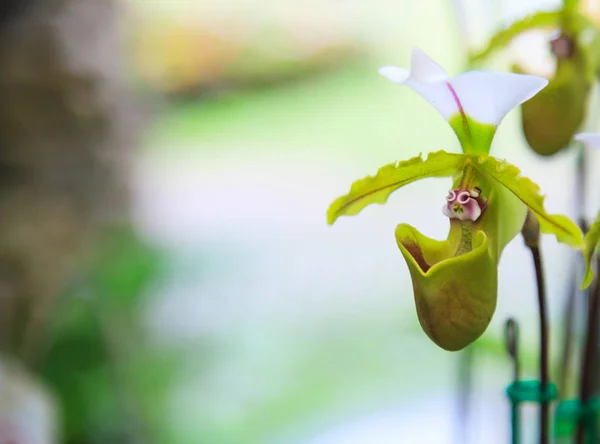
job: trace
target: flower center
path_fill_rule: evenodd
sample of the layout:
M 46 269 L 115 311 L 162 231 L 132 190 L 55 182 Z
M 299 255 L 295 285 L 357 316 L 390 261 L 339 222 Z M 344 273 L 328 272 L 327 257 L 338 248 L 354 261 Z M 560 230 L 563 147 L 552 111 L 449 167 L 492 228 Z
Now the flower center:
M 477 187 L 472 190 L 457 189 L 449 191 L 446 197 L 446 204 L 443 206 L 442 211 L 444 215 L 452 219 L 458 219 L 461 221 L 476 221 L 482 213 L 482 206 L 480 203 L 484 204 L 480 197 L 481 191 Z
M 575 51 L 575 44 L 574 40 L 567 35 L 562 34 L 555 38 L 550 41 L 550 47 L 552 52 L 557 59 L 566 59 L 571 57 Z

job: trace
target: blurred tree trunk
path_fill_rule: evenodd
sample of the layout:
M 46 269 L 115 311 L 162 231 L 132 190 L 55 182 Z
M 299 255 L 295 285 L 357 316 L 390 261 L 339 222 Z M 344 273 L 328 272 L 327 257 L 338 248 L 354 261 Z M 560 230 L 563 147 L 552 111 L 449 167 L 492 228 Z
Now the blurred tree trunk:
M 5 0 L 0 8 L 0 350 L 5 360 L 17 360 L 32 369 L 44 350 L 48 327 L 59 295 L 76 269 L 87 247 L 107 224 L 122 220 L 126 212 L 128 197 L 126 183 L 130 149 L 135 141 L 137 123 L 136 114 L 126 84 L 126 71 L 120 57 L 123 47 L 118 20 L 121 14 L 119 0 Z M 31 428 L 32 424 L 18 420 L 6 412 L 11 405 L 18 406 L 6 386 L 9 382 L 3 376 L 0 380 L 0 442 L 55 443 L 50 432 L 29 440 L 3 440 L 2 432 L 14 427 Z M 46 399 L 35 382 L 21 394 Z M 0 375 L 4 364 L 0 360 Z M 16 378 L 29 379 L 17 374 Z

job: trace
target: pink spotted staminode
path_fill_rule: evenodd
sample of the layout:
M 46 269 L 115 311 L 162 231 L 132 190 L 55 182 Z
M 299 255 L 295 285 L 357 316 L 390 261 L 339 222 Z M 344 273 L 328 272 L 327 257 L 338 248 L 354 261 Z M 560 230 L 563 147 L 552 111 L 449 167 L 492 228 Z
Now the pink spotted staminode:
M 477 188 L 473 190 L 464 190 L 458 189 L 449 191 L 446 197 L 446 204 L 442 207 L 442 211 L 445 216 L 463 221 L 476 221 L 482 213 L 482 207 L 479 202 L 480 198 L 480 192 Z

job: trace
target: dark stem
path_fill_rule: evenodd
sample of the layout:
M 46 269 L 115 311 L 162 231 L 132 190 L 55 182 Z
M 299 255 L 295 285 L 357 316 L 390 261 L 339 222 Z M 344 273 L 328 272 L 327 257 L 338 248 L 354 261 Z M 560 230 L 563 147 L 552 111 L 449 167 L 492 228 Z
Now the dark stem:
M 517 321 L 513 318 L 508 318 L 505 324 L 505 337 L 507 349 L 508 354 L 511 358 L 513 365 L 513 381 L 519 381 L 520 377 L 519 342 L 519 330 Z
M 517 321 L 513 318 L 509 318 L 505 324 L 505 337 L 508 353 L 511 358 L 513 365 L 513 383 L 518 383 L 520 379 L 519 343 L 519 331 Z M 519 405 L 513 400 L 511 400 L 511 444 L 518 444 L 520 441 L 520 428 Z
M 542 395 L 542 399 L 540 403 L 540 444 L 549 444 L 549 403 L 545 398 L 549 380 L 548 364 L 549 358 L 548 330 L 547 313 L 546 296 L 544 280 L 543 266 L 539 247 L 533 246 L 530 247 L 535 267 L 538 297 L 540 328 L 540 361 L 539 366 L 540 384 L 540 388 Z
M 598 344 L 598 327 L 600 323 L 600 282 L 597 280 L 593 291 L 589 291 L 588 302 L 588 309 L 587 328 L 584 346 L 581 370 L 579 398 L 582 406 L 586 405 L 592 396 L 594 389 L 594 381 L 596 357 L 595 355 Z M 583 444 L 585 439 L 585 426 L 584 421 L 579 421 L 577 429 L 576 440 L 577 444 Z M 600 256 L 597 260 L 597 264 L 600 268 Z

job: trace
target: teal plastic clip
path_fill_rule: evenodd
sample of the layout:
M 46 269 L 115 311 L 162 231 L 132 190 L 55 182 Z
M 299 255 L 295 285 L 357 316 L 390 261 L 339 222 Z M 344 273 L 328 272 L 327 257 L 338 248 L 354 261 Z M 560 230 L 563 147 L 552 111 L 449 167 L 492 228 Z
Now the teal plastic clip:
M 600 437 L 598 433 L 598 422 L 600 419 L 600 397 L 595 397 L 583 406 L 578 399 L 565 400 L 560 402 L 557 406 L 555 413 L 555 437 L 569 437 L 574 434 L 578 423 L 581 422 L 586 429 L 587 437 L 586 443 L 597 444 Z
M 507 387 L 506 392 L 512 403 L 517 405 L 523 402 L 532 402 L 534 403 L 551 402 L 557 399 L 558 395 L 557 387 L 553 383 L 549 383 L 543 392 L 541 389 L 539 380 L 521 380 L 519 381 L 515 381 Z
M 545 390 L 541 390 L 541 383 L 537 380 L 517 380 L 510 384 L 506 389 L 506 393 L 511 403 L 511 412 L 512 444 L 520 444 L 521 435 L 521 431 L 519 413 L 519 404 L 526 402 L 536 403 L 538 404 L 551 402 L 557 399 L 558 393 L 556 385 L 550 382 L 545 388 Z

